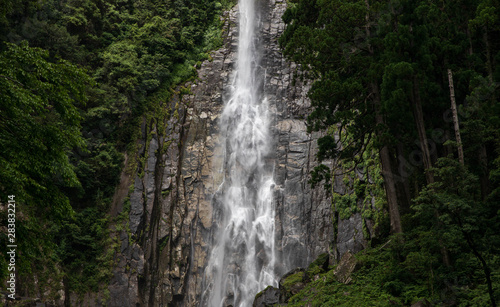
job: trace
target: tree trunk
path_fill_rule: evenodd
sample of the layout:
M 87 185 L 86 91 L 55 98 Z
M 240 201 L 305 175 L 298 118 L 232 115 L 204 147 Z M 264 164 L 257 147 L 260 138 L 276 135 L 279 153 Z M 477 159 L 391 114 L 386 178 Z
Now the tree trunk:
M 414 117 L 418 132 L 423 157 L 423 161 L 425 173 L 427 184 L 431 184 L 434 183 L 434 177 L 433 173 L 430 169 L 432 166 L 431 157 L 428 144 L 425 127 L 422 107 L 420 93 L 418 76 L 414 76 L 413 83 L 413 105 Z M 439 240 L 443 262 L 447 267 L 451 264 L 448 251 L 441 238 Z M 441 228 L 441 224 L 439 221 L 440 214 L 436 209 L 434 213 L 438 224 L 438 227 Z
M 487 152 L 485 144 L 482 144 L 479 150 L 479 156 L 478 154 L 480 168 L 481 172 L 480 174 L 481 192 L 482 200 L 483 198 L 484 201 L 491 191 L 490 190 L 490 185 L 488 165 L 488 159 Z
M 483 39 L 485 44 L 486 50 L 486 64 L 488 72 L 488 77 L 491 84 L 493 84 L 493 68 L 491 58 L 491 53 L 489 41 L 488 36 L 488 27 L 486 26 L 485 25 L 484 30 Z
M 389 149 L 387 145 L 383 145 L 379 152 L 382 169 L 382 173 L 384 180 L 384 184 L 389 208 L 391 231 L 393 233 L 402 233 L 402 228 L 397 196 L 396 188 Z M 381 104 L 378 86 L 372 82 L 372 86 L 375 98 L 374 99 L 374 103 L 376 115 L 376 126 L 385 125 L 383 117 L 381 113 Z
M 382 173 L 384 180 L 384 184 L 389 208 L 391 231 L 393 233 L 402 233 L 401 219 L 399 211 L 396 187 L 394 177 L 389 149 L 387 145 L 383 145 L 379 152 L 382 169 Z M 374 96 L 374 107 L 376 115 L 376 126 L 385 125 L 384 119 L 381 113 L 381 103 L 380 92 L 377 84 L 374 81 L 371 85 Z M 366 28 L 365 28 L 367 39 L 371 36 L 370 29 L 370 18 L 369 14 L 370 8 L 368 0 L 365 0 L 367 11 L 365 18 L 366 22 Z M 371 55 L 373 53 L 373 49 L 369 44 L 368 49 Z
M 69 285 L 69 282 L 66 276 L 63 277 L 64 295 L 64 307 L 71 307 L 71 300 L 70 295 L 71 293 Z
M 469 27 L 467 27 L 466 32 L 469 44 L 469 48 L 468 52 L 471 57 L 473 54 L 473 49 L 471 36 Z
M 416 124 L 423 157 L 423 161 L 427 183 L 430 184 L 434 182 L 434 177 L 432 172 L 430 169 L 432 165 L 430 153 L 428 145 L 428 140 L 426 134 L 423 113 L 420 94 L 419 87 L 419 81 L 417 77 L 418 76 L 414 76 L 413 85 L 413 107 L 414 119 Z
M 458 154 L 458 158 L 461 164 L 464 165 L 464 155 L 463 150 L 460 133 L 459 126 L 458 116 L 455 98 L 454 88 L 453 81 L 453 77 L 451 69 L 448 69 L 448 76 L 450 92 L 451 107 L 453 119 L 455 135 L 456 140 L 457 144 Z
M 466 232 L 459 216 L 457 216 L 457 220 L 460 228 L 464 236 L 469 247 L 472 251 L 481 264 L 487 283 L 488 289 L 488 293 L 490 298 L 491 306 L 496 307 L 496 303 L 491 277 L 491 270 L 486 261 L 481 254 L 477 248 L 472 237 L 471 238 L 470 233 Z
M 397 184 L 399 195 L 398 199 L 400 202 L 400 208 L 403 214 L 408 213 L 412 210 L 410 209 L 411 201 L 411 195 L 409 182 L 409 178 L 412 170 L 411 169 L 407 174 L 404 169 L 405 166 L 404 163 L 408 163 L 407 161 L 403 161 L 398 158 L 400 157 L 404 157 L 404 152 L 403 145 L 400 141 L 396 146 L 396 152 L 398 159 L 397 165 L 399 166 L 399 174 L 401 179 L 401 183 Z M 397 135 L 398 139 L 402 139 L 402 135 Z

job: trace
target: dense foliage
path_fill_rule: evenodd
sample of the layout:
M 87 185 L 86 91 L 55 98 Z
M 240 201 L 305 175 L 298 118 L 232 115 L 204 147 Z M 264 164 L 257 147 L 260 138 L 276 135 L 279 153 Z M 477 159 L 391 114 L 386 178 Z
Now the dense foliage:
M 98 290 L 98 285 L 110 278 L 111 254 L 108 230 L 110 220 L 107 213 L 123 164 L 123 155 L 138 129 L 138 121 L 148 110 L 157 108 L 153 102 L 164 101 L 169 98 L 175 85 L 195 75 L 195 66 L 208 57 L 208 51 L 222 44 L 220 14 L 232 1 L 199 0 L 187 1 L 182 0 L 142 1 L 119 0 L 107 1 L 96 0 L 32 1 L 5 0 L 0 7 L 0 202 L 6 204 L 7 195 L 15 195 L 17 203 L 18 277 L 18 288 L 27 290 L 22 295 L 35 295 L 34 276 L 40 289 L 51 288 L 52 293 L 44 293 L 45 299 L 55 298 L 59 290 L 81 293 Z M 6 230 L 0 232 L 0 280 L 4 281 L 7 275 L 6 256 Z M 6 214 L 1 214 L 1 225 L 6 225 Z
M 286 56 L 301 64 L 306 76 L 313 80 L 310 96 L 313 108 L 308 120 L 310 131 L 326 131 L 319 143 L 319 160 L 337 158 L 346 169 L 362 168 L 370 179 L 364 182 L 352 177 L 352 195 L 334 195 L 339 219 L 360 210 L 365 219 L 376 219 L 377 243 L 391 239 L 391 245 L 370 250 L 361 256 L 362 269 L 355 274 L 352 286 L 335 282 L 328 273 L 307 287 L 306 292 L 316 291 L 315 304 L 409 304 L 425 299 L 434 304 L 495 305 L 500 299 L 500 89 L 500 4 L 498 0 L 391 0 L 290 0 L 284 19 L 288 26 L 280 41 Z M 39 289 L 53 289 L 46 298 L 55 298 L 59 289 L 81 293 L 95 290 L 109 278 L 111 261 L 107 210 L 123 164 L 123 154 L 137 130 L 139 117 L 154 107 L 152 101 L 168 99 L 174 85 L 193 76 L 196 64 L 208 57 L 206 52 L 221 43 L 219 13 L 231 1 L 199 0 L 116 0 L 108 1 L 94 0 L 34 1 L 4 0 L 0 6 L 0 203 L 5 203 L 7 195 L 16 194 L 19 288 L 32 295 L 35 275 Z M 321 164 L 313 174 L 313 182 L 324 181 L 329 188 L 336 172 Z M 0 229 L 0 281 L 6 278 L 6 232 Z M 458 107 L 458 131 L 450 109 L 450 75 Z M 299 306 L 305 295 L 303 291 L 290 300 Z M 6 214 L 0 215 L 0 224 L 6 226 Z M 374 196 L 376 211 L 369 207 Z
M 499 196 L 500 146 L 500 86 L 500 2 L 493 0 L 433 1 L 318 0 L 292 0 L 283 18 L 288 25 L 280 41 L 285 54 L 291 59 L 301 64 L 305 76 L 314 81 L 309 94 L 313 108 L 308 118 L 310 131 L 326 131 L 325 136 L 319 140 L 319 160 L 336 159 L 365 170 L 367 153 L 373 145 L 377 148 L 384 184 L 386 205 L 392 232 L 401 238 L 390 259 L 376 261 L 388 271 L 381 274 L 377 265 L 367 274 L 373 277 L 361 281 L 366 289 L 374 287 L 408 305 L 424 297 L 435 304 L 450 303 L 481 305 L 488 304 L 495 305 L 500 299 L 500 200 Z M 313 172 L 313 183 L 333 181 L 335 172 L 322 165 Z M 458 117 L 453 116 L 451 104 L 456 99 Z M 338 131 L 339 141 L 334 138 L 334 131 Z

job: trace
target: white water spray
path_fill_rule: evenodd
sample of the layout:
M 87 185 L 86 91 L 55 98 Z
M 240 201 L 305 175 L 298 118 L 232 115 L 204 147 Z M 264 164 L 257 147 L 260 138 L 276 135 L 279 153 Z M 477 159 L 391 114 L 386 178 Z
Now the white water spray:
M 255 45 L 256 14 L 253 0 L 239 0 L 239 40 L 236 71 L 231 90 L 231 98 L 227 102 L 221 118 L 221 136 L 225 147 L 224 182 L 214 199 L 214 207 L 220 214 L 213 214 L 217 220 L 213 221 L 219 228 L 215 235 L 204 278 L 204 286 L 200 306 L 217 307 L 230 305 L 244 307 L 251 306 L 256 294 L 269 285 L 277 286 L 277 278 L 274 271 L 275 263 L 275 212 L 272 201 L 273 179 L 272 163 L 266 163 L 266 158 L 270 148 L 268 109 L 267 101 L 259 91 L 263 76 L 259 75 L 257 71 L 259 63 L 257 49 Z

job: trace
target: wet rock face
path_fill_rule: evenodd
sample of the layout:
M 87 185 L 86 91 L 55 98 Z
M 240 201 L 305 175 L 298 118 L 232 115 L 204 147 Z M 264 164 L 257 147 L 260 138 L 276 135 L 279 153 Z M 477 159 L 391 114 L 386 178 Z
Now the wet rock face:
M 289 62 L 284 58 L 278 45 L 278 39 L 284 29 L 284 24 L 281 19 L 286 7 L 286 1 L 269 1 L 263 9 L 264 20 L 262 34 L 264 47 L 263 58 L 263 64 L 266 68 L 266 82 L 264 86 L 264 92 L 274 111 L 275 116 L 272 128 L 275 142 L 275 182 L 276 228 L 281 264 L 277 269 L 278 275 L 282 275 L 291 269 L 297 267 L 305 267 L 321 253 L 328 251 L 333 242 L 334 233 L 332 220 L 331 201 L 322 187 L 312 189 L 308 182 L 310 178 L 309 174 L 316 165 L 317 139 L 320 135 L 307 133 L 305 118 L 309 112 L 310 103 L 306 96 L 309 88 L 297 79 L 293 82 L 297 68 L 295 64 Z
M 225 15 L 224 47 L 211 53 L 211 60 L 203 63 L 198 71 L 198 80 L 187 84 L 170 102 L 164 104 L 165 114 L 159 114 L 154 118 L 144 119 L 141 139 L 138 143 L 136 170 L 127 178 L 132 185 L 127 199 L 123 200 L 121 211 L 128 212 L 128 218 L 115 230 L 119 246 L 115 261 L 116 265 L 109 288 L 110 294 L 108 306 L 199 306 L 204 271 L 208 258 L 212 229 L 217 226 L 216 194 L 223 179 L 223 166 L 224 156 L 219 145 L 219 119 L 233 75 L 237 49 L 237 7 Z M 286 7 L 286 0 L 260 0 L 260 40 L 262 56 L 261 65 L 265 80 L 262 86 L 264 97 L 268 100 L 272 113 L 271 132 L 273 136 L 273 156 L 275 183 L 273 200 L 276 207 L 276 229 L 278 254 L 281 260 L 276 272 L 280 276 L 296 267 L 305 267 L 321 253 L 330 252 L 335 245 L 331 200 L 321 185 L 313 190 L 308 183 L 310 170 L 316 165 L 317 139 L 319 135 L 307 133 L 304 118 L 308 112 L 309 102 L 306 96 L 308 88 L 299 81 L 292 85 L 296 68 L 295 64 L 286 61 L 278 47 L 278 39 L 284 28 L 281 17 Z M 338 225 L 348 230 L 348 235 L 340 236 L 342 251 L 355 250 L 351 245 L 365 240 L 355 236 L 362 233 L 360 223 L 355 219 L 354 224 L 349 221 Z

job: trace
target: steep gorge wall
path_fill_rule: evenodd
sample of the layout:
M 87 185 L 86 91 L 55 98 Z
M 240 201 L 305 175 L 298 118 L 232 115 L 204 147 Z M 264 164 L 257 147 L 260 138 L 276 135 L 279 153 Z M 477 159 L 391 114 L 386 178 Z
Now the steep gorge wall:
M 224 47 L 211 54 L 212 59 L 203 63 L 198 71 L 198 80 L 186 84 L 170 102 L 162 106 L 162 110 L 152 117 L 144 119 L 136 157 L 137 165 L 133 175 L 122 175 L 121 190 L 131 186 L 128 196 L 118 200 L 114 211 L 127 213 L 125 227 L 116 228 L 120 246 L 110 287 L 109 306 L 196 306 L 201 293 L 201 286 L 209 248 L 213 216 L 217 214 L 212 199 L 222 181 L 224 154 L 220 149 L 218 120 L 232 76 L 237 48 L 237 7 L 225 15 L 225 32 Z M 280 51 L 277 41 L 284 27 L 281 17 L 286 7 L 285 0 L 261 0 L 260 5 L 261 19 L 262 73 L 266 74 L 263 89 L 273 114 L 271 129 L 274 142 L 275 191 L 277 246 L 282 261 L 277 273 L 282 274 L 294 267 L 305 266 L 321 253 L 350 249 L 356 251 L 362 248 L 365 242 L 362 236 L 360 216 L 337 222 L 339 231 L 345 229 L 335 237 L 331 200 L 321 185 L 312 190 L 308 182 L 310 172 L 315 165 L 317 135 L 307 134 L 304 120 L 310 106 L 306 95 L 308 88 L 299 81 L 292 83 L 296 68 L 294 64 L 286 61 Z M 336 193 L 346 192 L 340 180 L 335 186 Z

